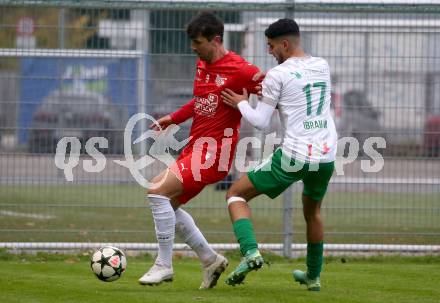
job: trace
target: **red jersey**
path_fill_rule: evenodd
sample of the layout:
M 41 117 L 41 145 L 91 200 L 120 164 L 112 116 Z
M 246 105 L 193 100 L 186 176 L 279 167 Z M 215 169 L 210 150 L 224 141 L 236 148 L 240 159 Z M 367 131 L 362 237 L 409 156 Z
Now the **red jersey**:
M 197 68 L 194 81 L 194 98 L 178 110 L 171 114 L 171 119 L 178 124 L 192 117 L 193 119 L 190 133 L 191 139 L 183 152 L 191 152 L 194 144 L 197 139 L 201 137 L 209 137 L 214 138 L 217 142 L 217 150 L 209 152 L 215 152 L 218 158 L 222 147 L 222 138 L 225 138 L 224 132 L 226 128 L 231 128 L 233 132 L 232 136 L 227 136 L 232 138 L 231 152 L 234 153 L 236 144 L 239 137 L 239 131 L 241 116 L 239 110 L 224 104 L 221 98 L 221 91 L 228 88 L 237 93 L 242 93 L 242 89 L 246 88 L 249 93 L 256 93 L 255 87 L 259 82 L 259 80 L 253 82 L 252 78 L 260 69 L 248 62 L 238 55 L 233 52 L 229 51 L 225 56 L 211 64 L 199 59 L 197 63 Z

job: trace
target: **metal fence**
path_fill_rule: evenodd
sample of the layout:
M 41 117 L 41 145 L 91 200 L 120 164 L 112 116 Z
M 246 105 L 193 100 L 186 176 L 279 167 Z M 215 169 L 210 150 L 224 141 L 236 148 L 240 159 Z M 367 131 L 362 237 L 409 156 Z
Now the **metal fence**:
M 286 16 L 296 19 L 301 27 L 303 46 L 308 53 L 326 58 L 332 70 L 332 112 L 337 125 L 340 142 L 336 171 L 323 204 L 326 243 L 335 249 L 416 251 L 420 250 L 439 251 L 440 237 L 440 1 L 349 1 L 302 1 L 0 1 L 0 246 L 42 248 L 85 247 L 92 242 L 118 242 L 134 248 L 147 249 L 155 247 L 133 243 L 155 243 L 153 222 L 145 200 L 145 190 L 138 185 L 128 169 L 118 164 L 115 160 L 124 160 L 124 129 L 130 116 L 141 111 L 155 117 L 172 112 L 191 98 L 195 59 L 184 30 L 185 24 L 200 10 L 214 10 L 225 22 L 225 45 L 266 71 L 276 65 L 275 61 L 267 52 L 263 31 L 271 22 Z M 305 224 L 301 214 L 301 182 L 275 200 L 260 197 L 251 202 L 258 240 L 272 249 L 283 249 L 288 256 L 291 247 L 301 249 L 305 239 Z M 221 243 L 235 243 L 224 200 L 225 188 L 240 174 L 233 170 L 228 180 L 208 187 L 186 207 L 210 241 L 224 248 L 235 247 Z M 77 137 L 82 145 L 79 161 L 72 171 L 72 181 L 56 166 L 55 153 L 58 141 L 65 136 Z M 105 167 L 88 173 L 85 168 L 97 162 L 84 148 L 88 139 L 100 136 L 108 138 L 108 147 L 99 149 L 104 155 Z M 274 117 L 271 130 L 262 133 L 243 122 L 241 136 L 255 135 L 259 138 L 274 132 L 280 137 L 278 123 Z M 354 137 L 360 142 L 355 161 L 348 160 L 345 137 Z M 149 144 L 131 144 L 137 159 L 148 151 Z M 156 163 L 143 170 L 147 178 L 156 175 L 162 167 Z M 261 148 L 249 148 L 248 160 L 258 160 L 262 153 Z M 369 137 L 385 138 L 386 147 L 370 143 Z M 136 124 L 135 136 L 146 129 L 146 121 Z M 182 126 L 181 139 L 188 132 L 189 123 Z

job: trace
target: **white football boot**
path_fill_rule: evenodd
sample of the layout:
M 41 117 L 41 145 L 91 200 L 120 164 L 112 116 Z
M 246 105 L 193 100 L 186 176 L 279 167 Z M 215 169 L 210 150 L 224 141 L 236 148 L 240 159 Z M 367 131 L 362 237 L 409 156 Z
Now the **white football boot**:
M 163 282 L 172 282 L 173 280 L 173 269 L 171 268 L 161 266 L 154 264 L 147 273 L 146 273 L 138 280 L 140 284 L 145 285 L 158 285 L 162 283 Z
M 200 289 L 207 289 L 212 288 L 216 285 L 218 280 L 220 276 L 225 270 L 228 265 L 228 260 L 223 256 L 219 254 L 217 254 L 215 261 L 211 264 L 205 267 L 203 267 L 203 280 L 199 288 Z

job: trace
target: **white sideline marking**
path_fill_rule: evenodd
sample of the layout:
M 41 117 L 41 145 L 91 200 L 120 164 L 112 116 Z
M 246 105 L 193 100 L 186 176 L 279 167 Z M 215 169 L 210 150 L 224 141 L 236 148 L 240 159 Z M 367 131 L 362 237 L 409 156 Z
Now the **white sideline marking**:
M 157 251 L 158 247 L 158 243 L 103 243 L 81 242 L 0 242 L 0 248 L 13 249 L 25 249 L 44 250 L 61 249 L 65 250 L 74 249 L 96 249 L 105 246 L 112 246 L 129 250 L 138 250 Z M 386 245 L 388 244 L 324 244 L 324 247 L 327 252 L 377 252 L 418 253 L 440 253 L 440 245 L 418 245 L 396 244 Z M 210 246 L 215 250 L 229 250 L 238 249 L 239 245 L 235 243 L 214 243 Z M 268 250 L 279 251 L 283 250 L 283 244 L 275 243 L 261 243 L 258 248 Z M 307 248 L 307 244 L 291 244 L 292 251 L 305 251 Z M 191 250 L 186 244 L 180 243 L 174 243 L 173 250 Z
M 0 215 L 4 216 L 19 217 L 36 219 L 47 220 L 56 218 L 56 216 L 40 214 L 24 213 L 10 211 L 0 210 Z

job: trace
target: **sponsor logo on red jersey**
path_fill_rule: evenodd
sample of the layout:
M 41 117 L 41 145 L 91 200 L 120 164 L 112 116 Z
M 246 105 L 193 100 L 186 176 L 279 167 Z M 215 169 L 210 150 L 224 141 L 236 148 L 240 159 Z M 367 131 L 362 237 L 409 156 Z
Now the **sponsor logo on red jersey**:
M 210 93 L 209 93 L 207 97 L 207 98 L 197 96 L 195 101 L 194 106 L 195 113 L 200 115 L 207 116 L 213 116 L 216 112 L 218 105 L 218 96 L 214 94 Z

